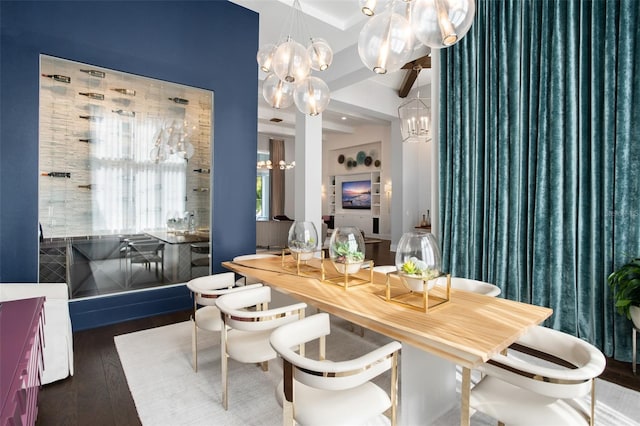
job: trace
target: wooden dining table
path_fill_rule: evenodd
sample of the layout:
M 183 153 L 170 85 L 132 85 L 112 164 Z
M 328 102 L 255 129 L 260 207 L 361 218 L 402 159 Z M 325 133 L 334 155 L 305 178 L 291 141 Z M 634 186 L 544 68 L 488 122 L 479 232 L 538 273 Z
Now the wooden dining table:
M 341 285 L 341 279 L 331 280 L 340 275 L 329 260 L 312 259 L 300 270 L 291 255 L 267 258 L 222 262 L 223 267 L 242 275 L 252 277 L 298 300 L 358 325 L 402 342 L 400 405 L 400 424 L 428 424 L 453 407 L 457 397 L 455 386 L 455 365 L 462 366 L 461 425 L 469 425 L 469 398 L 471 370 L 508 347 L 531 328 L 539 324 L 553 313 L 549 308 L 454 289 L 450 289 L 449 300 L 424 312 L 414 306 L 389 300 L 385 295 L 388 286 L 396 292 L 403 290 L 400 281 L 393 283 L 387 274 L 362 269 L 351 277 L 357 285 Z M 428 292 L 436 300 L 446 300 L 446 288 L 435 287 Z M 324 281 L 321 272 L 324 267 Z

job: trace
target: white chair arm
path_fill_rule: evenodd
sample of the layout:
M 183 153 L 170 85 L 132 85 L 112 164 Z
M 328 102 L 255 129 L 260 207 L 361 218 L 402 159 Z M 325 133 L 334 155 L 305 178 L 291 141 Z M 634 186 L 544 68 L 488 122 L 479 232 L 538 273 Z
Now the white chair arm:
M 220 296 L 226 294 L 234 293 L 240 291 L 245 291 L 249 289 L 258 288 L 264 286 L 260 283 L 256 283 L 258 284 L 253 284 L 245 286 L 228 288 L 226 287 L 220 289 L 212 290 L 200 290 L 199 293 L 203 296 Z
M 224 312 L 235 318 L 251 319 L 258 320 L 262 318 L 268 319 L 280 316 L 284 316 L 287 314 L 294 314 L 301 310 L 306 309 L 306 303 L 296 303 L 298 304 L 287 305 L 287 306 L 264 310 L 258 311 L 251 311 L 240 309 L 224 309 Z
M 195 293 L 198 293 L 207 290 L 211 290 L 234 287 L 235 281 L 235 274 L 231 272 L 217 274 L 200 277 L 191 280 L 186 284 L 189 289 Z
M 354 388 L 367 382 L 388 370 L 393 366 L 393 356 L 401 350 L 401 343 L 394 341 L 374 350 L 355 359 L 337 362 L 327 361 L 319 361 L 303 357 L 292 351 L 286 353 L 289 361 L 296 366 L 294 376 L 300 382 L 316 388 L 330 390 L 340 390 Z
M 239 311 L 242 309 L 270 302 L 271 300 L 271 295 L 270 288 L 262 285 L 261 287 L 242 291 L 227 295 L 222 295 L 217 299 L 216 304 L 221 311 L 226 312 Z

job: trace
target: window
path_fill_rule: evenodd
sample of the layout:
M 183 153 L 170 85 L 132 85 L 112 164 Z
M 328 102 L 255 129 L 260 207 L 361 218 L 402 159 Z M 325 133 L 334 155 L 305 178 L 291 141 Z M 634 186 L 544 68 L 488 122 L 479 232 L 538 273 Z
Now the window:
M 256 220 L 269 220 L 270 215 L 269 212 L 270 184 L 270 170 L 265 168 L 257 168 L 256 189 Z M 258 152 L 257 160 L 266 162 L 269 158 L 269 153 Z
M 213 92 L 205 90 L 161 81 L 62 59 L 41 55 L 40 104 L 40 148 L 39 217 L 41 232 L 39 282 L 65 282 L 69 284 L 72 298 L 85 297 L 188 281 L 193 277 L 209 273 L 207 268 L 190 269 L 189 242 L 209 242 Z

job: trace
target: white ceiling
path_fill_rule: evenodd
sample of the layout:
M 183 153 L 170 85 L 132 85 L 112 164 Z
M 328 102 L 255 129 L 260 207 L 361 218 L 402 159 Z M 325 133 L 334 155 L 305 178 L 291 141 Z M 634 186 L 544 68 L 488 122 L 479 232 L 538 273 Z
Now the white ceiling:
M 369 124 L 389 124 L 391 119 L 396 117 L 398 107 L 403 101 L 397 94 L 405 75 L 405 70 L 385 75 L 378 75 L 364 66 L 359 57 L 357 50 L 357 42 L 360 31 L 369 18 L 361 13 L 358 0 L 299 0 L 309 35 L 325 39 L 334 51 L 334 59 L 330 68 L 322 72 L 313 71 L 315 75 L 323 79 L 331 90 L 331 100 L 327 109 L 322 115 L 324 133 L 353 133 L 358 126 Z M 276 42 L 291 31 L 290 27 L 294 21 L 292 17 L 292 9 L 293 0 L 229 0 L 235 3 L 260 14 L 259 46 Z M 261 92 L 261 82 L 266 76 L 261 70 L 259 74 L 258 103 L 258 132 L 276 136 L 291 136 L 295 134 L 295 118 L 297 110 L 294 105 L 284 110 L 273 109 L 265 102 Z M 421 87 L 430 83 L 430 70 L 423 70 L 418 81 Z M 412 59 L 423 56 L 429 51 L 423 46 L 417 46 Z M 296 39 L 309 36 L 294 29 L 291 35 Z M 283 120 L 279 123 L 273 123 L 268 120 L 275 117 Z

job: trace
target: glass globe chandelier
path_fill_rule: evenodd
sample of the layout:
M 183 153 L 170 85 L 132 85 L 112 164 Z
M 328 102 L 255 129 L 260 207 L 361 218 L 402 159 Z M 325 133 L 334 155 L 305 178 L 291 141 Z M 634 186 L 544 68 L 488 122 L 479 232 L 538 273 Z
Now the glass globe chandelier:
M 324 71 L 332 64 L 333 54 L 330 46 L 325 40 L 308 36 L 309 43 L 307 47 L 294 39 L 293 28 L 304 28 L 309 33 L 304 20 L 299 0 L 294 0 L 288 22 L 283 28 L 288 28 L 286 35 L 281 34 L 278 44 L 267 44 L 261 47 L 256 55 L 256 59 L 261 70 L 269 74 L 263 83 L 263 97 L 273 108 L 286 108 L 295 102 L 298 109 L 303 113 L 310 115 L 317 115 L 324 111 L 329 103 L 330 93 L 327 84 L 317 77 L 311 76 L 312 70 L 319 71 Z
M 361 11 L 368 16 L 373 16 L 361 30 L 358 43 L 358 50 L 362 61 L 370 69 L 379 74 L 397 71 L 409 60 L 416 39 L 430 48 L 446 48 L 460 41 L 471 27 L 475 13 L 475 0 L 392 0 L 390 5 L 384 13 L 379 13 L 381 0 L 360 0 Z M 404 15 L 396 12 L 398 5 L 405 7 Z
M 257 161 L 257 169 L 266 169 L 271 170 L 275 167 L 274 166 L 273 162 L 270 160 L 259 160 L 261 161 Z M 280 160 L 278 163 L 277 167 L 281 170 L 289 170 L 294 168 L 295 166 L 295 160 L 288 164 L 285 160 Z

